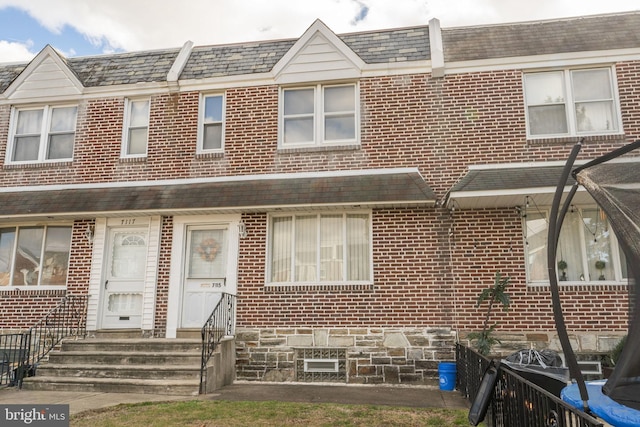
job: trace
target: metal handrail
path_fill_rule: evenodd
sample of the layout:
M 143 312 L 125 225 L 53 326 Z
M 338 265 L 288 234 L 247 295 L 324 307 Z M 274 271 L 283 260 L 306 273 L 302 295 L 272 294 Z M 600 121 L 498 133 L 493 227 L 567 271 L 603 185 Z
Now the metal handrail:
M 490 427 L 502 427 L 517 426 L 521 427 L 536 426 L 603 427 L 602 423 L 588 414 L 569 404 L 546 390 L 527 380 L 512 370 L 501 366 L 498 372 L 498 377 L 485 420 L 486 425 Z M 457 388 L 472 404 L 480 387 L 485 369 L 491 361 L 471 349 L 460 344 L 456 344 L 457 366 Z
M 207 380 L 206 369 L 209 361 L 216 349 L 218 345 L 225 336 L 233 336 L 235 332 L 234 322 L 235 318 L 235 295 L 222 293 L 221 298 L 202 328 L 201 330 L 202 346 L 200 381 L 199 393 L 203 395 L 206 391 L 206 384 Z
M 51 310 L 33 326 L 26 331 L 18 334 L 0 334 L 0 384 L 7 384 L 16 385 L 21 389 L 23 380 L 27 376 L 34 375 L 37 364 L 54 348 L 65 338 L 72 336 L 86 336 L 87 295 L 68 295 L 63 297 L 59 304 Z

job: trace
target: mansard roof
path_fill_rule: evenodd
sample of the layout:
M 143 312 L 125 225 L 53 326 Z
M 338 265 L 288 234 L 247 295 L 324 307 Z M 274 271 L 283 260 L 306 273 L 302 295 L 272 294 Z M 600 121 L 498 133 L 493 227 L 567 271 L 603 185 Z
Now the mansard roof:
M 640 46 L 640 11 L 625 13 L 588 16 L 575 18 L 494 25 L 442 29 L 445 62 L 469 61 L 495 58 L 516 57 L 577 52 L 600 51 L 615 49 L 636 48 Z
M 456 62 L 550 54 L 565 54 L 573 52 L 607 51 L 640 47 L 640 12 L 624 13 L 542 21 L 442 29 L 442 39 L 445 62 Z M 299 39 L 289 39 L 194 47 L 180 75 L 179 80 L 186 80 L 267 73 L 286 55 Z M 76 75 L 84 87 L 103 87 L 141 83 L 166 82 L 168 73 L 180 52 L 180 48 L 73 58 L 65 59 L 71 72 Z M 337 35 L 340 40 L 367 65 L 431 60 L 429 32 L 429 26 L 381 30 Z M 0 64 L 0 93 L 4 92 L 15 79 L 24 71 L 28 64 Z

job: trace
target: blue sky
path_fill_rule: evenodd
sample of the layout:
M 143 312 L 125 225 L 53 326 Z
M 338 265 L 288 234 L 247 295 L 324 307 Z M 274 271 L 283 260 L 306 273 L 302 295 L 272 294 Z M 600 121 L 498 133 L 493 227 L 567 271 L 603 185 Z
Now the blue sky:
M 198 45 L 233 43 L 258 40 L 299 37 L 316 19 L 320 19 L 336 33 L 343 33 L 426 24 L 431 17 L 440 19 L 442 27 L 490 24 L 640 10 L 640 0 L 538 0 L 534 2 L 515 0 L 234 0 L 184 0 L 180 2 L 163 0 L 0 0 L 0 63 L 28 61 L 48 43 L 67 57 L 93 55 L 116 52 L 179 47 L 189 40 Z
M 50 44 L 66 56 L 83 56 L 103 53 L 101 45 L 91 44 L 85 35 L 80 33 L 72 27 L 68 25 L 64 26 L 59 33 L 51 31 L 43 26 L 26 12 L 22 10 L 12 7 L 8 7 L 0 10 L 0 40 L 32 47 L 30 51 L 36 53 L 46 45 Z M 0 61 L 4 62 L 0 57 Z

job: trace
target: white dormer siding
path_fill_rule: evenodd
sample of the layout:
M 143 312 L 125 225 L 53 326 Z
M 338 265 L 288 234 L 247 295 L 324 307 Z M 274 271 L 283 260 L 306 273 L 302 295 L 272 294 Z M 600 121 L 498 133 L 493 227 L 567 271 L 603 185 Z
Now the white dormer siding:
M 5 96 L 10 99 L 21 100 L 44 99 L 51 99 L 49 98 L 62 99 L 72 97 L 76 97 L 82 94 L 83 88 L 81 83 L 70 70 L 66 64 L 55 50 L 47 45 L 31 62 L 27 67 L 5 92 Z
M 317 20 L 280 60 L 273 69 L 275 79 L 278 84 L 292 84 L 304 82 L 355 79 L 361 77 L 361 71 L 365 64 L 354 52 L 321 21 Z

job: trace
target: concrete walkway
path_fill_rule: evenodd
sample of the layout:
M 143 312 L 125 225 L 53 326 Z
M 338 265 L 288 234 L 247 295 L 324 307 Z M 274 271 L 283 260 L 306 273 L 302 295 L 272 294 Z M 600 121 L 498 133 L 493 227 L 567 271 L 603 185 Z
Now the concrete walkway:
M 14 388 L 0 389 L 0 404 L 70 404 L 70 414 L 76 414 L 88 410 L 99 409 L 121 404 L 145 402 L 182 401 L 195 399 L 241 401 L 264 401 L 268 400 L 319 403 L 362 404 L 433 408 L 450 408 L 469 409 L 469 403 L 456 391 L 449 392 L 427 387 L 370 386 L 299 384 L 238 382 L 207 395 L 195 396 L 176 396 L 145 394 L 120 393 L 80 392 L 59 392 L 18 390 Z

